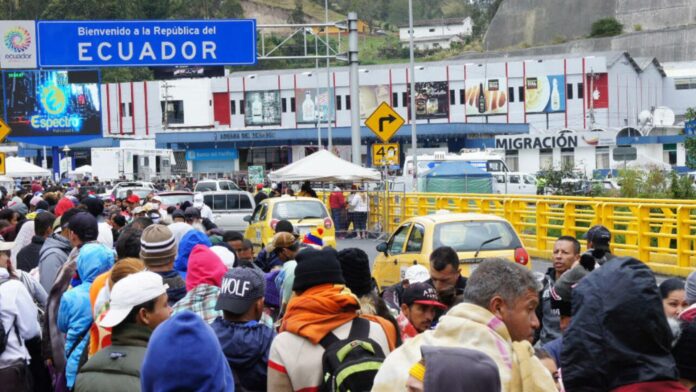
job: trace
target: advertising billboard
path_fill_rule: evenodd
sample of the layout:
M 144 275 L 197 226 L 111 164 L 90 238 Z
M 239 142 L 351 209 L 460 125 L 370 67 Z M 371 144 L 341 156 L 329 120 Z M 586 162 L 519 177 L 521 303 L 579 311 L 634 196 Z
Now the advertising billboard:
M 245 94 L 245 125 L 250 126 L 277 125 L 281 124 L 281 114 L 280 95 L 279 91 L 247 91 Z
M 0 66 L 4 69 L 19 69 L 36 68 L 37 62 L 35 24 L 34 20 L 4 20 L 0 22 L 0 38 L 2 41 L 0 44 Z
M 309 123 L 313 124 L 318 121 L 334 121 L 335 117 L 335 93 L 333 88 L 329 89 L 327 95 L 327 88 L 321 88 L 317 89 L 311 88 L 305 89 L 295 89 L 295 99 L 299 106 L 296 111 L 297 123 Z
M 360 107 L 360 118 L 365 119 L 373 113 L 382 102 L 391 103 L 389 84 L 380 84 L 382 85 L 361 86 L 359 87 Z
M 508 111 L 507 80 L 502 79 L 472 79 L 466 81 L 465 98 L 466 116 L 472 116 L 489 115 L 504 114 Z
M 39 66 L 44 67 L 121 67 L 125 66 L 246 65 L 256 64 L 256 21 L 252 19 L 229 19 L 227 20 L 153 20 L 131 21 L 41 21 L 37 23 Z
M 98 138 L 102 133 L 101 123 L 99 87 L 99 71 L 76 71 L 52 70 L 50 71 L 3 71 L 4 103 L 7 124 L 12 128 L 11 138 L 57 136 L 80 136 L 93 135 Z
M 526 113 L 543 113 L 564 112 L 566 100 L 565 97 L 565 75 L 537 75 L 535 76 L 527 76 L 525 83 L 525 91 Z
M 416 105 L 416 119 L 430 119 L 447 118 L 449 114 L 448 82 L 444 81 L 436 82 L 415 82 L 416 93 L 415 97 Z M 410 93 L 410 85 L 407 91 Z

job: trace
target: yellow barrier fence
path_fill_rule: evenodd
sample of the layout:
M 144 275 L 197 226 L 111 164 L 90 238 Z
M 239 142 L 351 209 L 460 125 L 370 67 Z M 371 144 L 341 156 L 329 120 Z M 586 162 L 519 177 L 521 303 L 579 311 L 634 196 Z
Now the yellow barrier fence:
M 508 219 L 520 235 L 531 256 L 549 259 L 555 239 L 562 235 L 569 235 L 581 239 L 590 226 L 597 224 L 605 225 L 612 233 L 612 254 L 636 257 L 650 266 L 655 272 L 670 275 L 686 276 L 696 268 L 696 200 L 667 200 L 518 195 L 413 193 L 393 193 L 371 192 L 370 197 L 370 210 L 368 226 L 372 231 L 393 232 L 401 222 L 411 217 L 430 214 L 440 210 L 494 214 Z

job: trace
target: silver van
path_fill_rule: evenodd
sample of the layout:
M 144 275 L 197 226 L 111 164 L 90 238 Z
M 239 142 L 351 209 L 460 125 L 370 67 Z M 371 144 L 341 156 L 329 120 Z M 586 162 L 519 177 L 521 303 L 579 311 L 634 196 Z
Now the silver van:
M 255 207 L 255 203 L 253 197 L 249 192 L 241 191 L 213 191 L 213 192 L 203 192 L 204 203 L 213 211 L 213 221 L 220 229 L 227 230 L 233 230 L 243 232 L 247 228 L 248 224 L 243 218 L 253 212 Z

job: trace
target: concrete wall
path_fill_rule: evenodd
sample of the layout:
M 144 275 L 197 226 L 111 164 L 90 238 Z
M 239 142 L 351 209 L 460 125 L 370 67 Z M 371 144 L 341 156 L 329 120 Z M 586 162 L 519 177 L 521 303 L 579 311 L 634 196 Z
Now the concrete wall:
M 490 50 L 505 50 L 523 54 L 581 53 L 614 50 L 629 51 L 632 55 L 656 57 L 662 61 L 684 61 L 696 59 L 696 0 L 596 0 L 574 1 L 538 0 L 506 0 L 501 5 L 490 25 L 485 37 L 484 47 Z M 608 16 L 613 16 L 623 23 L 625 34 L 615 37 L 596 39 L 582 39 L 561 44 L 551 45 L 563 39 L 571 40 L 588 36 L 593 22 Z M 534 48 L 520 51 L 514 49 L 534 45 Z M 635 25 L 640 25 L 643 31 L 635 31 Z

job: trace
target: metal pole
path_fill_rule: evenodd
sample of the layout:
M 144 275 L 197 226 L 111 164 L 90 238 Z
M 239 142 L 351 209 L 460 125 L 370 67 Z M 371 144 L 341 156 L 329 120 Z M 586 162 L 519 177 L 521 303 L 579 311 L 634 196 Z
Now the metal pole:
M 349 50 L 348 54 L 350 65 L 350 91 L 351 113 L 351 134 L 352 156 L 352 162 L 356 164 L 362 164 L 361 149 L 361 136 L 359 96 L 359 80 L 358 57 L 358 31 L 357 27 L 358 19 L 356 11 L 348 13 L 349 39 Z
M 319 94 L 319 78 L 318 71 L 319 67 L 318 48 L 318 37 L 317 33 L 313 31 L 312 34 L 315 41 L 315 54 L 317 57 L 315 60 L 315 91 L 314 102 L 315 106 L 314 113 L 315 123 L 317 127 L 318 146 L 320 151 L 322 149 L 321 130 L 321 122 L 319 118 L 319 113 L 317 105 L 317 102 Z
M 415 86 L 415 76 L 414 53 L 414 41 L 413 18 L 413 11 L 412 0 L 408 0 L 409 14 L 409 41 L 410 63 L 410 72 L 411 76 L 410 81 L 410 97 L 411 119 L 411 135 L 412 153 L 413 175 L 413 180 L 412 191 L 417 191 L 417 172 L 418 168 L 417 163 L 417 146 L 416 125 Z
M 327 97 L 327 126 L 328 148 L 329 151 L 333 151 L 331 119 L 332 107 L 331 102 L 330 77 L 330 60 L 328 56 L 330 55 L 329 48 L 329 40 L 328 27 L 323 28 L 325 32 L 326 56 L 326 77 L 327 87 L 326 91 Z M 325 0 L 325 23 L 329 24 L 328 23 L 328 0 Z

